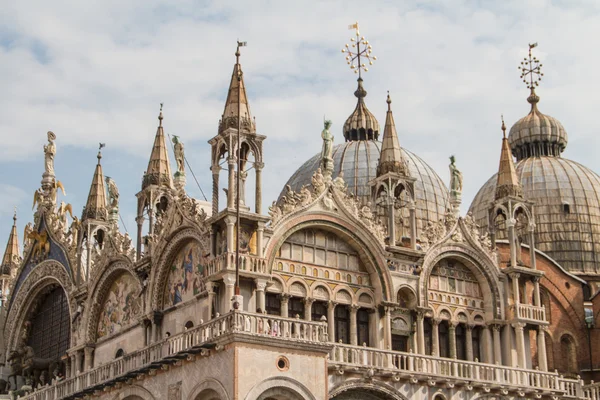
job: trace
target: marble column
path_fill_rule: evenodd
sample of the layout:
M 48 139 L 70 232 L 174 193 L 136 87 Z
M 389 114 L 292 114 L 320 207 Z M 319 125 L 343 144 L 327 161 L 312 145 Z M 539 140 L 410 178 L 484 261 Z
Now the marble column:
M 474 361 L 473 352 L 473 340 L 472 333 L 474 326 L 470 324 L 466 324 L 466 357 L 467 361 Z
M 440 324 L 442 320 L 438 318 L 433 318 L 432 321 L 432 334 L 431 351 L 431 355 L 435 357 L 439 357 L 440 356 L 439 349 L 439 324 Z
M 417 333 L 418 349 L 418 353 L 424 355 L 425 353 L 425 349 L 424 326 L 424 313 L 421 311 L 417 311 Z
M 77 350 L 75 354 L 75 360 L 76 366 L 75 370 L 76 374 L 77 375 L 83 372 L 82 369 L 82 360 L 83 354 L 82 350 Z
M 513 297 L 514 303 L 515 305 L 519 304 L 521 299 L 520 300 L 519 280 L 520 274 L 516 273 L 515 273 L 510 274 L 510 275 L 512 282 Z M 517 312 L 516 308 L 514 312 Z M 515 316 L 518 317 L 518 314 Z
M 525 324 L 523 323 L 514 323 L 512 325 L 515 330 L 517 349 L 517 363 L 518 367 L 523 368 L 527 367 L 526 359 L 525 346 L 524 330 Z
M 255 278 L 256 290 L 256 311 L 261 313 L 265 311 L 265 290 L 267 282 L 266 279 L 261 279 L 257 278 L 256 280 Z
M 356 305 L 351 305 L 350 308 L 350 344 L 355 346 L 358 345 L 357 334 L 357 312 L 359 307 Z
M 257 231 L 256 243 L 257 249 L 257 256 L 261 258 L 265 257 L 264 256 L 264 222 L 258 222 Z
M 410 225 L 411 233 L 411 247 L 413 250 L 416 249 L 417 239 L 417 230 L 416 213 L 415 206 L 414 202 L 411 202 L 409 206 Z
M 336 303 L 332 302 L 334 301 L 329 301 L 328 303 L 328 307 L 327 311 L 328 317 L 327 316 L 328 322 L 328 333 L 329 341 L 333 343 L 337 342 L 336 341 L 335 336 L 335 309 Z
M 265 165 L 263 163 L 255 162 L 254 165 L 256 173 L 255 178 L 256 178 L 255 185 L 255 210 L 256 214 L 261 214 L 262 210 L 262 169 Z
M 93 356 L 94 348 L 90 346 L 85 346 L 84 350 L 85 370 L 91 370 L 93 367 Z
M 215 283 L 211 281 L 207 281 L 206 284 L 206 288 L 208 296 L 207 297 L 208 304 L 207 311 L 207 316 L 206 321 L 210 321 L 212 319 L 213 311 L 213 306 L 215 293 L 214 292 Z
M 226 227 L 227 247 L 227 251 L 231 253 L 235 252 L 235 239 L 234 234 L 235 224 L 236 220 L 234 216 L 227 216 L 225 219 Z M 226 264 L 229 269 L 229 264 L 229 260 Z M 232 267 L 235 268 L 235 265 Z
M 218 214 L 219 208 L 219 176 L 221 168 L 218 164 L 211 166 L 212 178 L 212 215 L 214 216 Z
M 303 300 L 304 304 L 304 318 L 307 322 L 312 320 L 312 305 L 314 301 L 314 299 L 310 298 L 306 298 Z
M 137 231 L 136 255 L 136 259 L 138 262 L 141 258 L 142 248 L 142 239 L 143 227 L 144 217 L 140 215 L 140 216 L 136 217 Z
M 511 218 L 506 221 L 506 225 L 508 230 L 508 236 L 510 252 L 510 267 L 517 267 L 517 256 L 516 252 L 517 252 L 515 240 L 515 234 L 514 230 L 515 226 L 515 220 Z
M 281 297 L 281 316 L 284 317 L 288 318 L 288 307 L 290 296 L 289 294 L 282 294 Z
M 379 314 L 376 308 L 372 308 L 374 309 L 369 309 L 369 321 L 370 341 L 369 346 L 375 348 L 380 348 L 379 327 L 378 318 Z
M 494 354 L 494 363 L 498 365 L 502 365 L 502 350 L 501 352 L 502 346 L 500 332 L 501 326 L 497 324 L 492 325 L 493 340 Z
M 71 377 L 76 377 L 77 375 L 77 365 L 76 356 L 75 354 L 71 354 L 70 356 L 71 372 Z
M 223 277 L 223 281 L 225 285 L 225 307 L 224 312 L 229 312 L 233 308 L 232 301 L 234 296 L 235 284 L 235 274 L 229 273 Z
M 484 325 L 482 328 L 482 333 L 483 345 L 484 349 L 482 357 L 483 358 L 483 362 L 492 364 L 494 363 L 493 358 L 493 345 L 492 338 L 489 325 Z
M 535 248 L 535 224 L 530 224 L 529 227 L 530 257 L 530 267 L 533 269 L 537 269 L 536 261 Z
M 227 203 L 227 207 L 232 209 L 235 208 L 235 195 L 236 191 L 235 180 L 235 173 L 236 161 L 235 157 L 231 156 L 228 159 L 228 184 Z
M 450 358 L 456 359 L 457 357 L 456 340 L 456 330 L 457 322 L 453 321 L 450 321 L 449 326 L 449 352 Z
M 540 289 L 540 277 L 536 277 L 533 278 L 534 288 L 534 305 L 537 306 L 541 307 L 542 306 L 541 302 Z
M 387 196 L 388 206 L 388 227 L 389 245 L 396 246 L 397 239 L 396 237 L 395 216 L 394 214 L 395 212 L 393 204 L 394 204 L 394 200 L 392 196 Z M 399 209 L 398 212 L 402 212 Z
M 384 310 L 385 310 L 384 325 L 384 345 L 386 350 L 391 349 L 392 345 L 391 334 L 391 314 L 392 308 L 390 307 L 385 307 Z
M 66 356 L 68 357 L 63 358 L 65 365 L 65 378 L 67 379 L 72 377 L 72 369 L 71 356 Z
M 537 341 L 538 363 L 540 370 L 544 371 L 548 371 L 546 348 L 545 332 L 547 328 L 546 326 L 538 326 Z

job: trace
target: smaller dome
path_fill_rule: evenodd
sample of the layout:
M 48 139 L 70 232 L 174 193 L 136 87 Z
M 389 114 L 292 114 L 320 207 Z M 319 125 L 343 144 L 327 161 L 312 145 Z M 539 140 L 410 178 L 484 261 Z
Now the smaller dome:
M 508 138 L 512 153 L 519 160 L 533 156 L 559 156 L 567 146 L 568 138 L 567 134 L 562 124 L 556 119 L 540 112 L 537 107 L 539 98 L 533 90 L 527 100 L 532 105 L 530 113 L 516 122 L 511 128 Z
M 346 141 L 367 140 L 377 140 L 379 133 L 379 124 L 376 118 L 368 109 L 364 101 L 367 93 L 362 84 L 363 80 L 359 77 L 358 82 L 358 87 L 354 94 L 358 99 L 357 104 L 353 112 L 346 121 L 343 128 L 344 136 Z

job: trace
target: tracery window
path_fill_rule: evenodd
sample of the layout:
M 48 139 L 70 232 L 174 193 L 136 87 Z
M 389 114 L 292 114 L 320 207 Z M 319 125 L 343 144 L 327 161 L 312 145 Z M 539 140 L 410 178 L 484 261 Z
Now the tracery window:
M 67 299 L 64 290 L 60 287 L 55 287 L 45 297 L 31 319 L 32 324 L 28 342 L 28 345 L 32 347 L 34 351 L 35 357 L 57 360 L 62 356 L 65 355 L 70 343 L 70 329 L 71 325 L 70 316 Z
M 472 297 L 479 298 L 483 297 L 479 284 L 474 274 L 465 266 L 461 263 L 451 259 L 444 259 L 437 264 L 432 271 L 429 281 L 430 289 L 445 292 L 460 294 Z

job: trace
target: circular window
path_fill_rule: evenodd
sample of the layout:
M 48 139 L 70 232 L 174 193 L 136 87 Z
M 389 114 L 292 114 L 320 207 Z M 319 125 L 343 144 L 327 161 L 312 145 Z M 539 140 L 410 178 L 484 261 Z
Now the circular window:
M 276 364 L 277 368 L 282 371 L 287 371 L 289 368 L 289 361 L 285 356 L 281 356 L 277 358 Z

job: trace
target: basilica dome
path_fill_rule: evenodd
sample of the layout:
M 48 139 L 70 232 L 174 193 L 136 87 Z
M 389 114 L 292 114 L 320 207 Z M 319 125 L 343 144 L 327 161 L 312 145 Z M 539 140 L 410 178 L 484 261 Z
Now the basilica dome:
M 371 188 L 369 183 L 375 176 L 381 149 L 381 142 L 373 140 L 353 140 L 334 146 L 333 151 L 334 168 L 333 177 L 337 177 L 342 170 L 344 174 L 344 179 L 348 186 L 348 190 L 364 204 L 371 200 Z M 408 164 L 409 171 L 412 177 L 416 178 L 415 191 L 417 226 L 420 231 L 430 221 L 435 222 L 442 218 L 448 205 L 448 190 L 442 180 L 430 166 L 412 152 L 402 148 L 401 150 L 404 158 Z M 320 167 L 321 155 L 320 152 L 308 160 L 296 171 L 288 181 L 286 185 L 290 185 L 293 190 L 297 191 L 304 185 L 310 185 L 312 174 Z M 280 196 L 285 193 L 285 186 Z
M 516 172 L 522 187 L 525 199 L 534 203 L 536 248 L 546 253 L 568 271 L 579 275 L 600 274 L 600 177 L 588 168 L 576 162 L 560 157 L 567 144 L 567 134 L 561 123 L 554 118 L 542 114 L 537 108 L 538 98 L 533 89 L 528 101 L 531 105 L 531 112 L 516 123 L 510 130 L 509 141 L 513 155 L 517 158 Z M 470 208 L 477 223 L 483 227 L 488 227 L 488 211 L 495 197 L 497 174 L 487 181 L 475 196 Z

